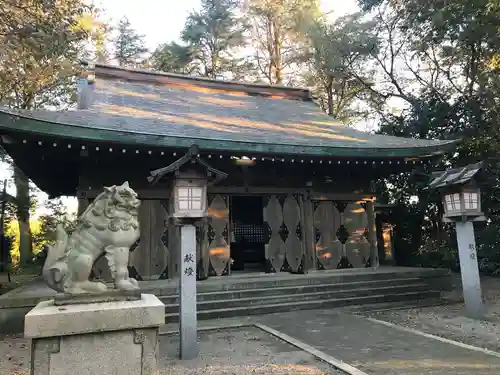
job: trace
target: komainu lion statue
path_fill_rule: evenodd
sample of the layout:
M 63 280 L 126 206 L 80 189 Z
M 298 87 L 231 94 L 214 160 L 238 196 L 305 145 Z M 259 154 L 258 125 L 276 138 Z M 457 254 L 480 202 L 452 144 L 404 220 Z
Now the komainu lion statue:
M 43 277 L 50 287 L 59 292 L 72 294 L 93 293 L 100 293 L 107 290 L 107 286 L 101 282 L 88 280 L 93 266 L 98 257 L 105 256 L 109 265 L 116 289 L 123 290 L 139 289 L 138 282 L 134 279 L 129 277 L 128 269 L 129 249 L 138 239 L 140 235 L 138 217 L 140 202 L 135 191 L 130 188 L 127 181 L 119 186 L 105 187 L 103 191 L 78 219 L 76 229 L 69 237 L 62 227 L 58 227 L 56 244 L 49 248 L 46 260 L 43 269 Z

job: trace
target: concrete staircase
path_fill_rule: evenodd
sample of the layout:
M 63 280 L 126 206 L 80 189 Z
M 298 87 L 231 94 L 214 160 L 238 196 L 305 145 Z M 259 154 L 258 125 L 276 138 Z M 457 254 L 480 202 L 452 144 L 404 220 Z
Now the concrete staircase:
M 430 305 L 441 303 L 440 298 L 441 291 L 447 289 L 446 270 L 426 270 L 426 272 L 413 271 L 393 273 L 359 273 L 355 272 L 323 273 L 304 275 L 287 275 L 292 277 L 277 277 L 273 278 L 268 276 L 231 280 L 231 277 L 222 279 L 218 283 L 211 279 L 199 284 L 197 299 L 199 319 L 212 319 L 283 312 L 295 310 L 335 308 L 346 308 L 355 311 L 390 309 L 392 305 L 400 307 Z M 179 301 L 177 291 L 171 294 L 160 294 L 159 297 L 165 305 L 167 323 L 178 321 Z
M 341 308 L 356 312 L 434 305 L 444 303 L 440 298 L 440 292 L 451 288 L 451 277 L 449 271 L 441 269 L 408 268 L 396 267 L 381 267 L 377 270 L 369 269 L 356 269 L 321 271 L 316 271 L 303 275 L 294 275 L 286 273 L 268 274 L 237 274 L 221 277 L 213 277 L 197 283 L 199 319 L 209 319 L 275 313 L 301 309 Z M 40 301 L 52 299 L 55 293 L 40 280 L 6 293 L 0 297 L 0 333 L 15 333 L 23 331 L 25 315 Z M 151 280 L 140 282 L 141 292 L 157 295 L 166 305 L 166 324 L 178 321 L 178 290 L 179 284 L 177 280 Z

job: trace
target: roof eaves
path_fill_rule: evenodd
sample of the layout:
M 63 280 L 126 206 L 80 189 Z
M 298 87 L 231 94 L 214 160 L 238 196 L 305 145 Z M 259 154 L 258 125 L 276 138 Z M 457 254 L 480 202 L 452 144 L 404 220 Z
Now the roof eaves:
M 0 128 L 54 137 L 64 137 L 70 139 L 78 139 L 87 141 L 120 143 L 125 144 L 158 147 L 187 148 L 196 143 L 201 149 L 241 153 L 278 154 L 304 155 L 330 157 L 389 158 L 425 158 L 445 154 L 459 141 L 441 141 L 435 144 L 415 147 L 385 148 L 334 147 L 314 145 L 300 145 L 265 143 L 234 140 L 208 139 L 140 133 L 122 130 L 114 130 L 76 125 L 70 125 L 31 117 L 11 111 L 3 110 L 0 114 Z

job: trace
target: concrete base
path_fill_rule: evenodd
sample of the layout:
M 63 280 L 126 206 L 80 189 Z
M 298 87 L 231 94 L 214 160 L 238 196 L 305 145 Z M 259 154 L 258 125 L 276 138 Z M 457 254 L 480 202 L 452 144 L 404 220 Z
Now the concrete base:
M 143 294 L 141 300 L 85 304 L 77 305 L 55 306 L 53 300 L 41 302 L 25 316 L 25 336 L 31 339 L 31 375 L 83 375 L 106 374 L 135 375 L 157 375 L 158 337 L 159 326 L 163 325 L 165 307 L 158 298 L 150 294 Z

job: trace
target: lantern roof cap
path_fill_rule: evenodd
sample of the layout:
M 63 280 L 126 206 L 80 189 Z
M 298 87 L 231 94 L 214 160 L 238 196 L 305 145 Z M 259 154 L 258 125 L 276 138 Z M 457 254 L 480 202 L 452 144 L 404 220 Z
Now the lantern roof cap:
M 211 166 L 199 156 L 199 149 L 198 145 L 194 144 L 188 148 L 187 153 L 176 161 L 169 165 L 165 167 L 151 171 L 147 179 L 152 184 L 157 183 L 162 177 L 166 175 L 180 170 L 180 168 L 190 161 L 193 164 L 197 164 L 203 167 L 207 172 L 209 176 L 213 177 L 212 183 L 215 183 L 227 177 L 226 173 L 216 169 Z
M 461 167 L 456 168 L 448 169 L 444 171 L 438 171 L 431 174 L 432 179 L 427 188 L 425 189 L 436 189 L 465 184 L 471 181 L 478 173 L 483 167 L 483 161 L 477 163 L 468 165 Z

